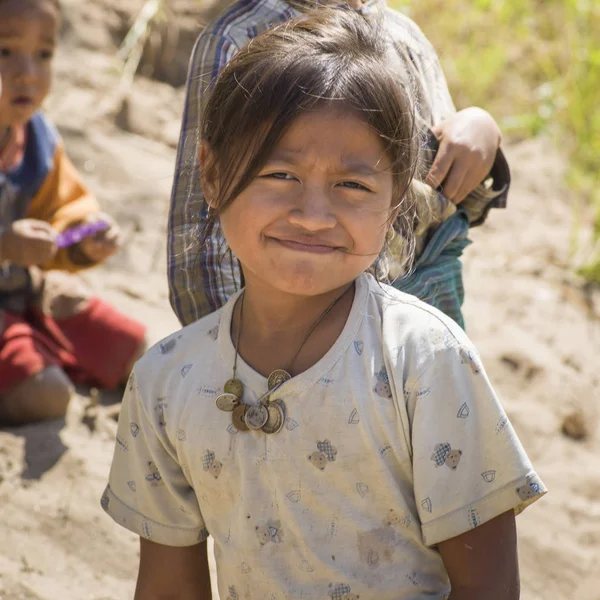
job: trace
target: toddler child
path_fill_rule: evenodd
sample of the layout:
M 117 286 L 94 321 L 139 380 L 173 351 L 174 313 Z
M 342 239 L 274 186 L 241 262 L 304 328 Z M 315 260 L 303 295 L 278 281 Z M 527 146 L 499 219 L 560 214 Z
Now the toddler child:
M 100 213 L 97 202 L 84 185 L 64 152 L 63 145 L 55 129 L 39 109 L 49 91 L 51 80 L 51 66 L 59 25 L 59 6 L 57 0 L 0 0 L 0 411 L 0 422 L 14 424 L 62 416 L 66 410 L 73 382 L 113 388 L 126 379 L 133 363 L 143 353 L 145 328 L 88 293 L 77 278 L 67 273 L 98 265 L 118 249 L 119 228 L 108 216 Z M 85 224 L 102 229 L 75 244 L 72 233 L 59 238 L 60 233 Z
M 383 33 L 395 47 L 397 76 L 408 86 L 416 88 L 420 128 L 429 133 L 430 146 L 436 147 L 439 137 L 439 151 L 424 183 L 424 173 L 414 181 L 413 192 L 420 197 L 421 212 L 415 238 L 416 248 L 414 264 L 408 265 L 400 255 L 401 239 L 392 240 L 389 259 L 376 265 L 380 276 L 403 291 L 413 294 L 445 312 L 463 327 L 464 323 L 461 310 L 464 294 L 460 257 L 468 242 L 468 228 L 483 223 L 490 207 L 505 207 L 510 177 L 507 164 L 499 147 L 501 136 L 497 125 L 488 113 L 475 107 L 456 112 L 440 65 L 434 49 L 413 21 L 393 10 L 386 8 L 383 0 L 348 0 L 348 4 L 363 15 L 384 14 Z M 207 218 L 207 206 L 204 198 L 199 171 L 197 129 L 212 82 L 236 52 L 259 33 L 306 11 L 317 3 L 310 0 L 237 0 L 205 29 L 198 39 L 191 58 L 188 79 L 188 87 L 173 187 L 169 222 L 168 269 L 171 304 L 181 323 L 186 325 L 222 306 L 243 284 L 237 259 L 226 248 L 222 233 L 217 226 L 198 254 L 196 225 Z
M 321 9 L 262 33 L 235 55 L 219 76 L 205 108 L 200 132 L 203 187 L 210 208 L 203 238 L 218 224 L 241 265 L 245 286 L 220 309 L 158 343 L 136 364 L 125 393 L 109 484 L 100 503 L 116 522 L 141 536 L 141 553 L 136 598 L 211 599 L 205 539 L 213 535 L 221 599 L 390 600 L 432 598 L 511 600 L 519 597 L 515 515 L 545 492 L 490 384 L 475 348 L 457 324 L 436 309 L 364 273 L 386 245 L 387 233 L 395 223 L 408 249 L 418 209 L 414 195 L 407 193 L 414 174 L 419 142 L 411 93 L 398 78 L 395 51 L 379 27 L 352 11 Z

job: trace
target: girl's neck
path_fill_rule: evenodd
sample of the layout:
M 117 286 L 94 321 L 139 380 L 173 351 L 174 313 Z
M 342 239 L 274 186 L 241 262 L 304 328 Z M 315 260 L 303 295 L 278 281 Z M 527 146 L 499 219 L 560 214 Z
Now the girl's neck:
M 243 315 L 240 322 L 242 303 L 238 302 L 234 311 L 231 330 L 232 339 L 238 346 L 239 356 L 256 371 L 267 377 L 276 369 L 285 369 L 293 376 L 305 371 L 318 362 L 332 346 L 343 330 L 353 303 L 353 283 L 316 297 L 304 297 L 277 292 L 271 288 L 267 290 L 247 283 L 243 301 Z
M 266 339 L 284 334 L 308 330 L 330 305 L 344 294 L 354 284 L 352 283 L 318 296 L 301 296 L 278 291 L 271 288 L 267 289 L 259 284 L 254 284 L 247 282 L 245 287 L 244 298 L 243 321 L 244 335 L 255 336 L 262 339 Z

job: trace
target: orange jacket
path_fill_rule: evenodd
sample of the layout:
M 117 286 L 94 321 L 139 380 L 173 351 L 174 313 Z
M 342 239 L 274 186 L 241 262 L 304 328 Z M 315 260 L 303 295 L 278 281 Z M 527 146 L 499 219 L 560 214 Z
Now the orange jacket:
M 98 203 L 83 182 L 77 171 L 65 153 L 62 141 L 55 129 L 41 112 L 37 112 L 27 125 L 27 139 L 24 155 L 20 165 L 5 175 L 15 188 L 18 205 L 12 213 L 14 218 L 32 218 L 49 222 L 59 233 L 75 225 L 90 215 L 98 213 L 100 209 Z M 59 250 L 51 262 L 42 266 L 45 270 L 54 269 L 68 270 L 72 272 L 93 266 L 93 263 L 82 265 L 76 264 L 72 261 L 67 248 Z

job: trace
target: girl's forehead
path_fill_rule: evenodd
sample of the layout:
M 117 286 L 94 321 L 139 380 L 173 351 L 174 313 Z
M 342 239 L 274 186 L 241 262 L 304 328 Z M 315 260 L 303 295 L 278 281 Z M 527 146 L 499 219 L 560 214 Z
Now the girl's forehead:
M 59 21 L 59 13 L 57 4 L 51 0 L 0 0 L 0 36 L 7 37 L 10 35 L 21 35 L 33 26 L 37 26 L 42 25 L 42 30 L 48 41 L 55 40 L 57 33 Z
M 343 104 L 336 105 L 335 102 L 324 106 L 316 107 L 309 110 L 300 111 L 292 123 L 290 130 L 294 127 L 303 127 L 309 124 L 315 124 L 319 126 L 325 125 L 329 127 L 366 127 L 368 126 L 364 118 L 360 115 L 359 111 L 351 109 Z
M 380 137 L 356 112 L 334 108 L 324 108 L 301 114 L 295 119 L 276 145 L 271 155 L 271 160 L 283 160 L 289 162 L 301 162 L 320 155 L 334 157 L 348 166 L 357 166 L 361 164 L 372 164 L 380 161 L 385 149 Z

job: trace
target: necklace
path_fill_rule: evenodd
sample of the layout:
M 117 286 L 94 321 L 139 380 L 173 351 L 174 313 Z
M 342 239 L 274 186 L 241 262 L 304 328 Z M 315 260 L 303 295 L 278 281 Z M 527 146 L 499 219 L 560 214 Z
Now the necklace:
M 216 398 L 216 405 L 220 410 L 232 413 L 232 422 L 238 431 L 261 430 L 268 434 L 274 434 L 281 430 L 285 421 L 285 406 L 282 400 L 271 401 L 270 396 L 286 382 L 291 379 L 290 371 L 304 346 L 316 328 L 353 286 L 350 286 L 330 304 L 312 325 L 299 346 L 289 364 L 288 369 L 276 369 L 269 376 L 267 380 L 268 391 L 260 397 L 254 405 L 248 405 L 242 402 L 244 387 L 241 381 L 236 378 L 238 352 L 243 320 L 244 292 L 241 296 L 239 322 L 235 346 L 235 354 L 232 378 L 225 383 L 223 393 Z

